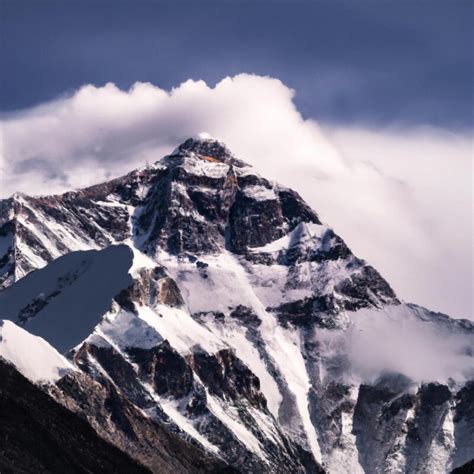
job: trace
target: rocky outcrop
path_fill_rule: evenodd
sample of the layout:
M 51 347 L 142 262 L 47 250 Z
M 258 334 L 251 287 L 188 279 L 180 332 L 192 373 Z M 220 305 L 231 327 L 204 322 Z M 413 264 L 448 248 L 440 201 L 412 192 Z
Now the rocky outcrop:
M 150 349 L 131 348 L 127 351 L 133 361 L 139 368 L 138 376 L 152 387 L 155 392 L 161 396 L 171 396 L 176 398 L 180 398 L 189 394 L 193 388 L 193 373 L 190 367 L 183 357 L 178 354 L 170 345 L 166 339 L 163 343 Z
M 178 287 L 173 279 L 169 277 L 163 267 L 156 266 L 152 269 L 144 268 L 139 270 L 132 285 L 118 294 L 115 299 L 121 306 L 131 311 L 136 311 L 136 305 L 149 306 L 155 309 L 158 305 L 163 304 L 172 307 L 181 307 L 184 303 L 183 299 Z
M 257 409 L 266 410 L 266 401 L 260 390 L 260 381 L 242 361 L 238 359 L 232 351 L 226 349 L 218 352 L 212 355 L 198 351 L 194 353 L 191 359 L 192 366 L 200 378 L 212 394 L 221 397 L 228 397 L 232 400 L 246 400 L 251 405 Z
M 146 416 L 115 384 L 106 379 L 93 379 L 82 376 L 73 377 L 69 376 L 62 379 L 57 385 L 57 389 L 51 389 L 52 395 L 71 410 L 85 417 L 94 428 L 100 436 L 112 443 L 146 466 L 152 472 L 156 473 L 221 472 L 237 472 L 220 460 L 207 453 L 191 441 L 182 439 L 170 424 L 170 420 L 163 414 L 161 420 L 157 417 Z

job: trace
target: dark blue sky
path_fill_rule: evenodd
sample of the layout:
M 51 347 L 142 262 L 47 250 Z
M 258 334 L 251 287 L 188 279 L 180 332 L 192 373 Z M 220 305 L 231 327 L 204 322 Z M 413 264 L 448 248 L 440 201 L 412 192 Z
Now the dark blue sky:
M 427 124 L 455 129 L 471 128 L 473 124 L 473 3 L 469 0 L 407 0 L 245 1 L 221 0 L 215 1 L 89 0 L 1 0 L 0 85 L 1 108 L 4 112 L 27 107 L 71 92 L 84 83 L 103 84 L 110 81 L 125 89 L 136 81 L 148 81 L 167 89 L 189 78 L 205 80 L 212 85 L 225 76 L 245 72 L 277 77 L 297 91 L 297 105 L 305 116 L 313 116 L 327 123 L 370 125 L 404 124 L 409 125 Z

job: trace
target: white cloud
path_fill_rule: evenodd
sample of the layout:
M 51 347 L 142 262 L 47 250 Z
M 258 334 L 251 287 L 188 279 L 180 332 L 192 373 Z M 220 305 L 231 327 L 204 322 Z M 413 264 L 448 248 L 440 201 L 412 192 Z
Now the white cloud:
M 354 249 L 363 255 L 370 256 L 370 261 L 382 270 L 399 294 L 406 299 L 458 317 L 473 318 L 473 205 L 472 194 L 473 172 L 473 147 L 471 137 L 456 135 L 438 130 L 425 128 L 416 130 L 381 130 L 333 129 L 327 132 L 351 166 L 360 166 L 364 163 L 376 167 L 382 175 L 378 182 L 385 190 L 368 190 L 361 199 L 369 199 L 375 207 L 374 212 L 365 222 L 371 237 L 367 241 L 363 235 L 356 236 L 350 228 L 355 229 L 356 223 L 334 214 L 334 223 L 343 235 L 351 236 Z M 389 189 L 396 191 L 391 195 L 387 194 L 378 202 L 376 198 Z M 391 215 L 396 208 L 400 212 Z
M 122 174 L 137 166 L 159 159 L 187 137 L 205 130 L 226 142 L 236 155 L 253 164 L 264 174 L 298 190 L 329 224 L 333 226 L 356 252 L 375 265 L 392 284 L 402 297 L 454 315 L 472 317 L 471 287 L 472 271 L 470 178 L 470 143 L 467 138 L 446 136 L 431 130 L 417 130 L 408 135 L 400 132 L 331 129 L 322 131 L 316 121 L 303 119 L 294 105 L 292 91 L 277 79 L 242 74 L 222 81 L 212 89 L 202 81 L 188 81 L 168 92 L 150 84 L 138 83 L 128 91 L 122 91 L 112 84 L 102 87 L 84 86 L 73 95 L 5 118 L 2 123 L 3 151 L 0 155 L 1 188 L 0 197 L 19 191 L 31 194 L 45 194 L 90 184 Z M 339 151 L 326 137 L 328 132 Z
M 324 362 L 326 380 L 351 377 L 356 382 L 373 383 L 386 373 L 403 374 L 416 383 L 435 381 L 446 383 L 450 380 L 461 383 L 474 378 L 474 360 L 472 352 L 474 345 L 474 333 L 456 330 L 452 327 L 446 327 L 442 321 L 435 322 L 423 315 L 421 319 L 416 313 L 406 306 L 401 305 L 391 307 L 382 314 L 378 310 L 364 309 L 352 314 L 350 326 L 344 331 L 318 329 L 315 333 Z

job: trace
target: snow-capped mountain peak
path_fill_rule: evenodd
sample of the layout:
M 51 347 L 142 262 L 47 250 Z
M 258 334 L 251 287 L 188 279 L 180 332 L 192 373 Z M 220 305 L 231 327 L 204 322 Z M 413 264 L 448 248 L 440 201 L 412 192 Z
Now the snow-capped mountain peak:
M 181 145 L 176 148 L 170 156 L 187 156 L 191 155 L 196 156 L 203 160 L 210 162 L 218 162 L 239 167 L 250 166 L 234 156 L 234 155 L 223 142 L 213 138 L 208 133 L 203 133 L 185 140 Z
M 89 418 L 100 434 L 130 452 L 141 453 L 147 466 L 159 473 L 155 452 L 145 440 L 164 429 L 222 463 L 245 472 L 346 472 L 442 472 L 470 460 L 468 445 L 474 445 L 473 414 L 471 405 L 474 327 L 402 302 L 377 270 L 353 254 L 340 236 L 327 226 L 296 192 L 264 178 L 230 152 L 224 144 L 211 138 L 190 138 L 157 163 L 103 184 L 57 196 L 21 197 L 12 214 L 10 200 L 0 202 L 0 280 L 5 288 L 0 295 L 6 316 L 43 337 L 68 356 L 78 371 L 57 381 L 51 393 L 58 400 Z M 447 341 L 438 360 L 439 370 L 426 371 L 428 362 L 416 353 L 417 343 L 429 355 L 440 341 Z M 95 406 L 88 404 L 91 392 L 114 398 L 114 402 L 93 398 Z M 408 351 L 399 346 L 408 339 L 416 349 Z M 408 367 L 405 352 L 415 361 Z

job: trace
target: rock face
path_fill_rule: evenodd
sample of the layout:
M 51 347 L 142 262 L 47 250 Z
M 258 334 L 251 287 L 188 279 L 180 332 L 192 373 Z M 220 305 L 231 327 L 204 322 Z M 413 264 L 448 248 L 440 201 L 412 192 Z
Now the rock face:
M 474 326 L 400 301 L 391 288 L 375 269 L 354 255 L 348 247 L 295 192 L 263 178 L 216 140 L 190 139 L 156 164 L 103 184 L 58 196 L 36 198 L 16 195 L 0 204 L 0 317 L 8 317 L 32 332 L 61 308 L 61 323 L 80 334 L 86 329 L 75 302 L 82 295 L 88 302 L 99 293 L 108 306 L 87 306 L 88 321 L 96 321 L 95 328 L 68 348 L 67 356 L 77 369 L 43 388 L 55 400 L 88 422 L 98 435 L 154 472 L 202 472 L 223 471 L 287 473 L 302 472 L 445 472 L 468 463 L 473 458 L 474 426 L 472 398 Z M 453 377 L 418 378 L 392 365 L 367 375 L 366 361 L 361 369 L 353 341 L 380 322 L 415 328 L 437 341 L 450 338 L 456 341 L 456 361 L 462 360 L 462 367 L 450 365 Z M 134 262 L 111 266 L 109 273 L 89 270 L 108 253 L 124 254 L 125 245 Z M 114 294 L 100 290 L 109 279 L 114 285 Z M 47 331 L 41 334 L 64 353 Z

